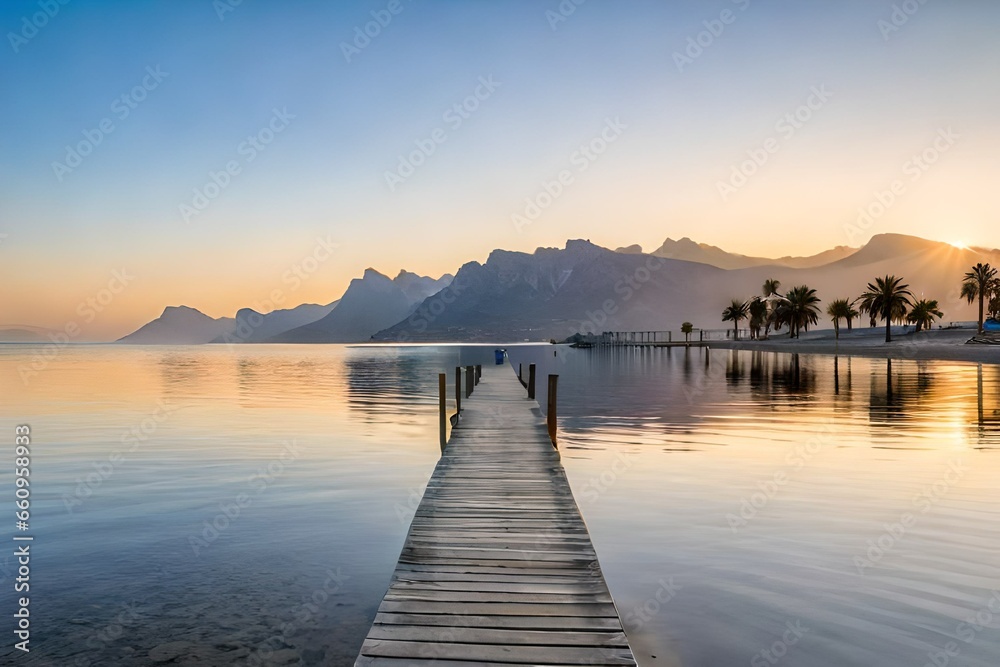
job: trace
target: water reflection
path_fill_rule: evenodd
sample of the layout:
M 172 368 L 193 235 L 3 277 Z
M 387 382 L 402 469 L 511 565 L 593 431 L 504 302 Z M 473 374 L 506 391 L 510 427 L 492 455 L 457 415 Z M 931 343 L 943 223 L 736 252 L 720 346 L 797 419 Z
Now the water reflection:
M 1000 366 L 986 366 L 979 364 L 976 371 L 977 381 L 977 408 L 979 431 L 982 445 L 989 435 L 1000 431 Z
M 954 627 L 983 606 L 1000 575 L 993 553 L 1000 551 L 1000 533 L 991 521 L 1000 500 L 995 481 L 1000 471 L 1000 368 L 961 363 L 678 349 L 642 355 L 600 350 L 580 351 L 586 357 L 562 367 L 560 402 L 563 458 L 620 609 L 644 604 L 658 575 L 673 575 L 683 592 L 646 624 L 626 626 L 634 649 L 672 665 L 744 665 L 790 619 L 801 619 L 813 632 L 782 662 L 819 667 L 919 665 L 954 638 Z M 962 649 L 963 665 L 993 667 L 999 663 L 1000 638 L 984 634 Z M 591 502 L 595 481 L 607 476 L 623 453 L 630 469 Z M 887 547 L 861 575 L 854 564 L 875 542 Z M 884 536 L 908 512 L 920 523 L 901 537 Z M 967 472 L 946 486 L 942 481 L 956 464 Z M 929 498 L 927 505 L 915 505 L 914 498 Z
M 568 351 L 561 363 L 530 347 L 511 353 L 515 363 L 538 363 L 540 377 L 549 372 L 561 373 L 561 418 L 571 430 L 583 430 L 605 420 L 615 429 L 628 428 L 627 440 L 658 441 L 666 448 L 675 444 L 664 440 L 693 423 L 741 414 L 746 419 L 758 411 L 790 410 L 819 419 L 839 415 L 850 416 L 850 429 L 866 424 L 868 431 L 848 443 L 879 447 L 916 438 L 920 447 L 929 446 L 935 433 L 939 443 L 960 440 L 974 446 L 994 447 L 1000 438 L 1000 367 L 965 363 L 879 359 L 690 348 L 639 350 L 628 348 Z M 585 448 L 596 446 L 593 440 L 585 438 L 572 445 Z M 909 431 L 893 430 L 905 423 Z M 728 444 L 718 439 L 712 445 Z
M 999 579 L 996 480 L 1000 467 L 1000 367 L 989 365 L 685 349 L 667 350 L 568 350 L 537 346 L 510 350 L 513 363 L 538 363 L 538 374 L 560 373 L 560 424 L 563 459 L 625 621 L 649 600 L 660 577 L 674 577 L 682 592 L 644 624 L 627 628 L 635 647 L 662 664 L 720 665 L 743 664 L 798 617 L 813 630 L 782 663 L 821 667 L 918 665 L 950 640 L 957 624 L 980 608 Z M 458 365 L 491 364 L 492 348 L 346 348 L 339 346 L 268 346 L 140 349 L 97 346 L 67 349 L 27 388 L 17 378 L 18 365 L 33 352 L 0 348 L 0 386 L 19 388 L 2 396 L 9 413 L 32 423 L 45 438 L 45 475 L 38 491 L 40 525 L 50 530 L 39 626 L 53 629 L 42 663 L 67 664 L 84 655 L 94 664 L 135 664 L 157 644 L 187 637 L 208 652 L 219 637 L 248 648 L 262 645 L 334 567 L 350 577 L 345 594 L 327 601 L 311 625 L 289 639 L 305 664 L 350 664 L 374 617 L 408 526 L 396 510 L 424 483 L 437 458 L 436 378 Z M 188 537 L 248 487 L 247 480 L 287 437 L 299 441 L 302 453 L 202 555 L 193 558 Z M 118 447 L 122 433 L 149 416 L 161 397 L 181 406 L 70 515 L 60 497 Z M 955 457 L 969 470 L 862 576 L 852 562 L 928 488 L 933 489 Z M 96 651 L 85 642 L 133 598 L 142 603 L 143 627 Z M 985 632 L 962 650 L 963 665 L 996 667 L 1000 638 Z M 787 479 L 736 533 L 724 518 L 777 478 Z M 93 624 L 76 625 L 84 607 Z

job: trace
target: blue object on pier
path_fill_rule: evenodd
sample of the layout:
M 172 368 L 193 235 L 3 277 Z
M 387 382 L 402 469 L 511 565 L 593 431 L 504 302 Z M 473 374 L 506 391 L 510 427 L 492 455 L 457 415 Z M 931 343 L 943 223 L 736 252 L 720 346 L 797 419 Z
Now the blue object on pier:
M 985 320 L 983 325 L 984 331 L 991 332 L 1000 332 L 1000 321 L 991 318 Z
M 495 359 L 496 365 L 503 365 L 506 352 L 505 349 L 495 349 Z

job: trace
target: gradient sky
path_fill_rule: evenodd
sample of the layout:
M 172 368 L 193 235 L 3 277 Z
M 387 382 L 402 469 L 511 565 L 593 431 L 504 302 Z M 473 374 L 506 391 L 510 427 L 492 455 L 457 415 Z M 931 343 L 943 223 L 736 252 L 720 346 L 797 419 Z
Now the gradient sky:
M 81 326 L 80 340 L 107 340 L 130 332 L 171 305 L 187 304 L 214 316 L 228 316 L 280 289 L 286 306 L 334 300 L 368 265 L 392 276 L 402 268 L 436 276 L 498 248 L 528 251 L 582 237 L 612 248 L 638 242 L 651 251 L 665 239 L 686 236 L 736 252 L 765 255 L 811 254 L 839 244 L 859 245 L 878 232 L 902 232 L 945 241 L 1000 247 L 1000 205 L 995 194 L 1000 150 L 1000 3 L 984 0 L 929 1 L 886 39 L 878 21 L 892 21 L 893 3 L 879 0 L 673 2 L 589 0 L 553 29 L 546 11 L 558 12 L 558 0 L 400 0 L 401 12 L 348 63 L 340 46 L 391 2 L 244 1 L 219 15 L 226 1 L 68 2 L 25 42 L 24 20 L 41 11 L 37 2 L 4 2 L 0 9 L 4 43 L 0 48 L 0 277 L 0 325 Z M 384 175 L 439 127 L 448 138 L 406 181 L 391 192 Z M 574 180 L 532 224 L 517 229 L 510 218 L 566 168 Z M 205 210 L 186 223 L 178 209 L 232 160 L 242 169 Z M 716 185 L 773 136 L 779 150 L 725 202 Z M 674 55 L 726 9 L 735 19 L 681 72 Z M 52 166 L 107 118 L 114 127 L 78 166 L 59 180 Z M 859 235 L 844 230 L 895 179 L 906 188 L 889 210 Z M 821 85 L 833 94 L 791 138 L 776 130 L 776 120 L 800 106 Z M 572 163 L 574 152 L 600 135 L 609 118 L 627 127 L 584 172 Z M 904 166 L 949 126 L 959 137 L 915 182 Z M 102 293 L 117 268 L 136 277 L 89 323 L 77 305 Z M 250 163 L 238 147 L 270 123 L 275 108 L 295 116 Z M 500 84 L 457 129 L 443 114 L 476 91 L 482 76 Z M 169 74 L 123 119 L 113 101 L 142 83 L 149 67 Z M 297 286 L 286 273 L 317 249 L 317 237 L 339 244 L 333 255 Z

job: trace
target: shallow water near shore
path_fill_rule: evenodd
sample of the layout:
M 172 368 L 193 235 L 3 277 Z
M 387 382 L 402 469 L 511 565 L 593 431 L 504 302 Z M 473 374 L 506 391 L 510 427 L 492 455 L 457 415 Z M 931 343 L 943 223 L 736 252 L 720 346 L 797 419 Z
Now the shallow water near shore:
M 539 363 L 539 375 L 559 373 L 560 446 L 563 460 L 640 665 L 923 665 L 954 646 L 952 664 L 993 667 L 1000 662 L 1000 366 L 707 350 L 574 350 L 549 346 L 509 347 L 512 363 Z M 15 423 L 32 426 L 32 652 L 16 658 L 25 665 L 142 665 L 158 658 L 178 664 L 352 664 L 388 583 L 413 509 L 437 459 L 437 375 L 459 364 L 484 363 L 484 373 L 511 372 L 492 365 L 492 346 L 251 346 L 153 347 L 85 346 L 65 348 L 25 385 L 17 373 L 38 349 L 0 344 L 4 431 L 12 444 Z M 0 585 L 11 586 L 12 558 L 1 557 Z M 11 474 L 4 472 L 2 489 L 12 498 Z

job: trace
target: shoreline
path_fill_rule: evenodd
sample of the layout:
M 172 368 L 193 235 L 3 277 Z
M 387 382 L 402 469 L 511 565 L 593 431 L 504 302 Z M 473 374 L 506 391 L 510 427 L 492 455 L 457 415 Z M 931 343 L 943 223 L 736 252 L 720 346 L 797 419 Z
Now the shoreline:
M 893 342 L 884 343 L 884 329 L 856 329 L 851 332 L 842 331 L 839 341 L 830 329 L 804 334 L 798 339 L 791 339 L 785 334 L 767 340 L 713 341 L 707 346 L 711 349 L 729 349 L 838 356 L 849 356 L 890 359 L 954 361 L 995 364 L 1000 364 L 1000 345 L 966 344 L 977 332 L 973 329 L 945 329 L 925 331 L 918 333 L 893 333 Z

